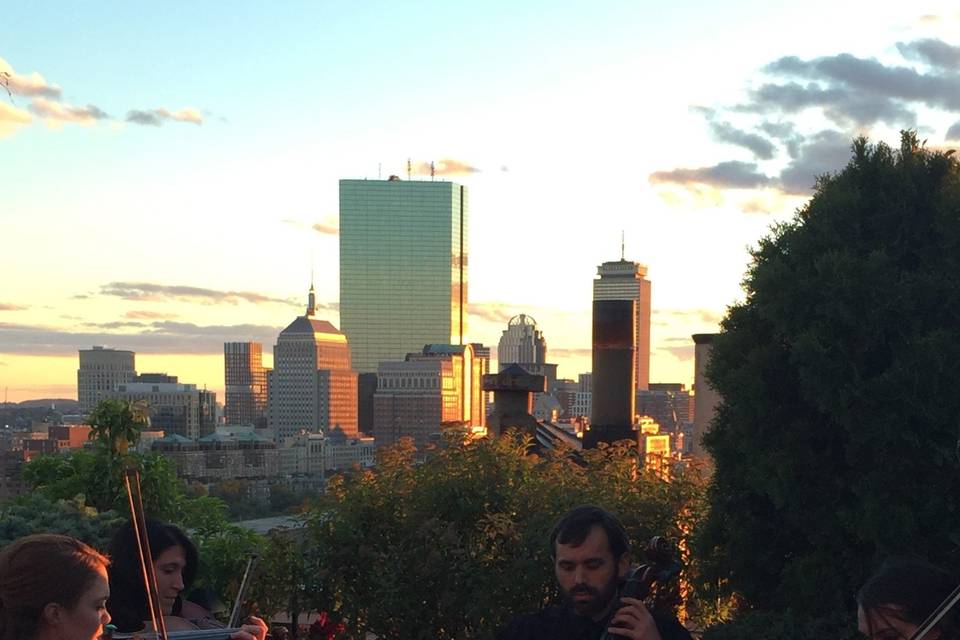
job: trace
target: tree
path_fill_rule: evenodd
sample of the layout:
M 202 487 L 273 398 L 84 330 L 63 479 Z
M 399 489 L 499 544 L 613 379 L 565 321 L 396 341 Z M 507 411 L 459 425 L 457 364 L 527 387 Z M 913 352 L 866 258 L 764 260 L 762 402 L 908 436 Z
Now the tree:
M 101 401 L 94 407 L 87 419 L 91 427 L 90 438 L 96 441 L 108 451 L 117 456 L 122 456 L 126 454 L 130 445 L 136 445 L 140 438 L 142 430 L 150 425 L 148 406 L 144 401 L 133 401 L 114 398 L 109 398 Z
M 715 476 L 709 493 L 710 513 L 696 547 L 706 564 L 702 582 L 724 585 L 753 608 L 777 611 L 791 610 L 809 616 L 850 609 L 850 596 L 883 558 L 896 553 L 918 553 L 954 569 L 960 569 L 960 462 L 958 454 L 960 359 L 960 167 L 950 154 L 925 150 L 912 132 L 903 132 L 899 151 L 857 138 L 849 164 L 839 174 L 819 177 L 812 199 L 789 222 L 777 226 L 758 244 L 744 283 L 745 301 L 730 308 L 715 341 L 708 376 L 723 399 L 705 442 L 715 461 Z
M 448 441 L 446 447 L 431 451 L 423 464 L 409 440 L 379 452 L 376 468 L 330 480 L 328 493 L 309 517 L 308 545 L 317 555 L 308 574 L 315 583 L 308 591 L 310 608 L 344 617 L 352 638 L 367 630 L 381 637 L 430 638 L 485 638 L 517 613 L 537 609 L 555 596 L 548 536 L 556 517 L 577 504 L 594 503 L 620 515 L 637 550 L 655 533 L 683 542 L 695 516 L 699 490 L 696 480 L 678 474 L 670 483 L 638 470 L 639 458 L 635 445 L 623 443 L 586 452 L 578 461 L 565 450 L 542 457 L 527 454 L 532 440 L 515 433 L 495 440 Z
M 114 529 L 122 522 L 122 518 L 114 512 L 99 513 L 91 507 L 87 506 L 81 498 L 70 500 L 51 500 L 41 494 L 32 493 L 18 498 L 0 508 L 0 548 L 23 536 L 38 533 L 58 533 L 72 536 L 84 541 L 98 549 L 105 550 Z

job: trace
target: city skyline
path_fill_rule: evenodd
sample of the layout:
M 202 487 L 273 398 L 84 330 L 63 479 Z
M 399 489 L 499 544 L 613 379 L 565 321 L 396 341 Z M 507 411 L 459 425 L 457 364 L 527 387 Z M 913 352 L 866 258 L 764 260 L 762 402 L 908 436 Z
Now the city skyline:
M 469 341 L 493 346 L 508 319 L 522 312 L 538 319 L 562 378 L 589 371 L 591 284 L 596 265 L 620 256 L 621 231 L 626 237 L 626 259 L 646 264 L 656 283 L 652 300 L 651 382 L 693 382 L 693 334 L 715 332 L 726 307 L 740 297 L 750 247 L 806 199 L 816 174 L 842 168 L 857 133 L 895 144 L 899 127 L 916 127 L 932 147 L 960 139 L 959 88 L 950 63 L 960 16 L 948 1 L 879 10 L 872 4 L 812 2 L 803 4 L 677 3 L 668 10 L 644 1 L 572 6 L 492 4 L 481 12 L 440 4 L 418 13 L 386 3 L 361 7 L 290 3 L 276 8 L 238 2 L 227 20 L 215 6 L 129 7 L 120 3 L 70 8 L 43 2 L 5 8 L 0 91 L 0 223 L 5 243 L 3 285 L 0 289 L 0 389 L 12 401 L 42 397 L 76 397 L 77 352 L 98 345 L 136 352 L 138 370 L 165 372 L 224 396 L 223 343 L 253 341 L 269 346 L 300 306 L 312 267 L 317 275 L 318 317 L 339 327 L 338 180 L 401 176 L 429 182 L 431 172 L 471 190 Z

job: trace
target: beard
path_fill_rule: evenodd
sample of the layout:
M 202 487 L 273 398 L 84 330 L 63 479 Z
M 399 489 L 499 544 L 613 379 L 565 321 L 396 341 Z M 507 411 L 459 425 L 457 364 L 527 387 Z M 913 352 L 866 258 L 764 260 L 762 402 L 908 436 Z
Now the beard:
M 616 597 L 618 585 L 618 579 L 615 574 L 608 583 L 599 589 L 582 584 L 573 586 L 569 591 L 563 589 L 564 600 L 580 615 L 587 617 L 594 618 L 604 613 L 611 601 Z

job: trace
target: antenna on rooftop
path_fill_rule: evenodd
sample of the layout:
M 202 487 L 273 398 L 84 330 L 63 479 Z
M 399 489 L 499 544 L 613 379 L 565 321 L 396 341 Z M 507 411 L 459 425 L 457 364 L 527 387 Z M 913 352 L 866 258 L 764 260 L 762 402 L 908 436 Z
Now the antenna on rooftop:
M 378 180 L 382 179 L 382 163 L 378 163 Z
M 408 182 L 410 180 L 411 180 L 412 167 L 411 160 L 408 156 L 407 165 Z
M 435 172 L 434 162 L 432 160 L 430 163 L 430 171 L 431 181 L 433 181 L 434 180 Z
M 625 233 L 623 229 L 621 232 L 621 261 L 625 261 Z

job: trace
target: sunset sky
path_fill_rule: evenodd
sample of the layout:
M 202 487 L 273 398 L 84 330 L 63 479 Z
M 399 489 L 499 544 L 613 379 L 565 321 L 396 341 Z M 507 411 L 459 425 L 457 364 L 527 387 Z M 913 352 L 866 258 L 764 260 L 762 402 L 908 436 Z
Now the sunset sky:
M 523 312 L 536 318 L 564 378 L 589 370 L 591 284 L 599 263 L 619 258 L 623 231 L 627 258 L 647 264 L 653 286 L 652 381 L 692 380 L 692 333 L 716 331 L 727 306 L 740 299 L 749 247 L 808 198 L 815 175 L 843 168 L 852 136 L 862 133 L 896 145 L 900 128 L 916 128 L 931 147 L 960 143 L 960 12 L 955 2 L 630 2 L 395 2 L 7 3 L 0 15 L 0 398 L 76 397 L 77 349 L 100 345 L 136 350 L 138 371 L 161 371 L 223 393 L 223 341 L 255 339 L 271 352 L 279 331 L 303 310 L 312 267 L 323 317 L 338 325 L 338 179 L 405 175 L 407 163 L 435 162 L 441 174 L 470 188 L 470 338 L 494 346 L 511 315 Z

